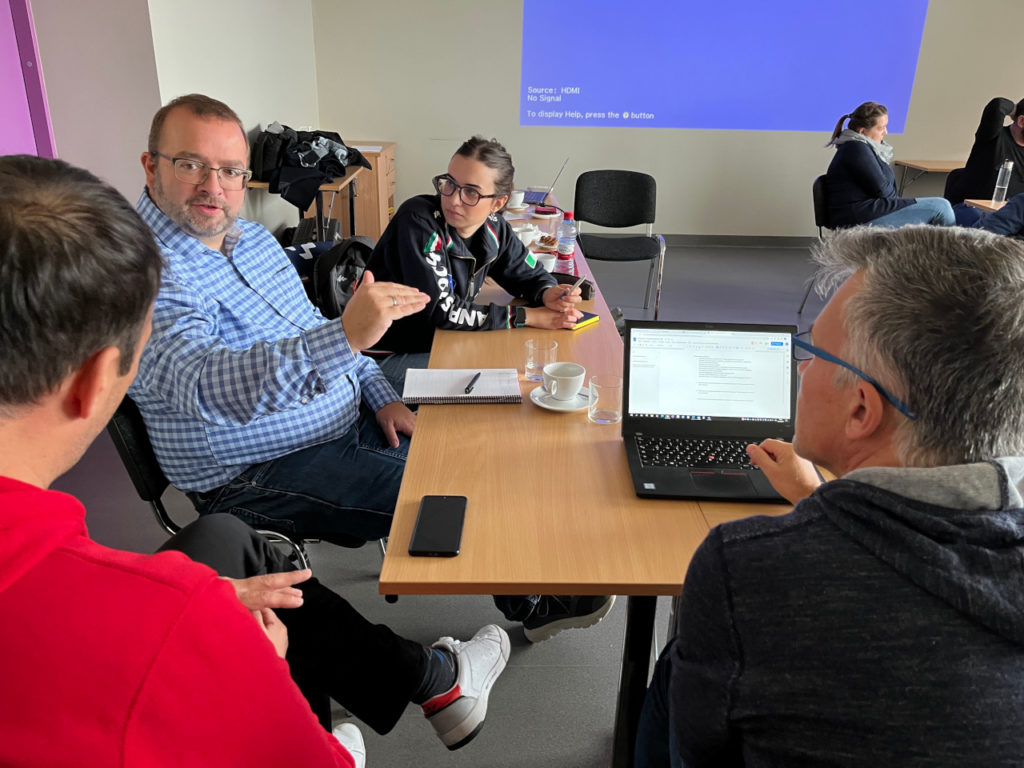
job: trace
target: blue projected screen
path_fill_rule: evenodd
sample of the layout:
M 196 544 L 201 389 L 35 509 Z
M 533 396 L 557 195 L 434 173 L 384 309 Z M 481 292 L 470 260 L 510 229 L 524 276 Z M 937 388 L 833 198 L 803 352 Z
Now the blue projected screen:
M 788 131 L 831 131 L 839 117 L 866 101 L 877 101 L 889 107 L 889 132 L 902 133 L 911 96 L 929 0 L 895 0 L 882 4 L 824 2 L 820 0 L 716 0 L 639 0 L 633 3 L 604 0 L 523 0 L 523 38 L 520 121 L 523 126 L 589 126 Z

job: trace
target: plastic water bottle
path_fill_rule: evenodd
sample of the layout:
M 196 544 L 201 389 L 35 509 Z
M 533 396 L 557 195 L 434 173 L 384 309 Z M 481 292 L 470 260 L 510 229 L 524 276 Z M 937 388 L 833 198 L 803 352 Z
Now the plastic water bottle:
M 1006 160 L 999 169 L 996 184 L 991 201 L 993 206 L 1000 205 L 1005 202 L 1009 183 L 1011 177 L 1013 166 L 1013 161 Z
M 557 260 L 553 271 L 558 273 L 575 274 L 574 259 L 577 232 L 572 211 L 564 211 L 564 217 L 557 228 Z

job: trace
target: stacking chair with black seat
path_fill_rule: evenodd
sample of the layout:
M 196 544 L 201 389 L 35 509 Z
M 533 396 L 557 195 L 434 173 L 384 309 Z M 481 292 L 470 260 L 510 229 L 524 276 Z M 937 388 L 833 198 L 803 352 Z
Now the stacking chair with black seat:
M 815 179 L 812 185 L 812 194 L 815 226 L 817 226 L 819 240 L 823 239 L 824 235 L 823 230 L 831 228 L 829 224 L 827 190 L 825 183 L 825 175 L 821 175 Z M 801 315 L 814 284 L 814 279 L 811 277 L 797 313 Z
M 140 498 L 149 503 L 160 525 L 172 536 L 183 528 L 171 518 L 162 501 L 163 494 L 170 484 L 159 465 L 147 433 L 143 419 L 135 403 L 126 395 L 106 428 Z M 297 567 L 301 569 L 309 567 L 308 557 L 302 544 L 277 531 L 260 530 L 271 542 L 285 544 L 292 551 Z
M 579 229 L 578 240 L 585 259 L 622 262 L 651 261 L 645 291 L 644 310 L 649 308 L 652 281 L 655 286 L 654 319 L 658 319 L 664 259 L 666 246 L 663 236 L 652 233 L 656 210 L 656 180 L 648 174 L 622 170 L 596 170 L 582 173 L 576 181 L 573 213 Z M 621 228 L 646 225 L 646 233 L 632 236 L 612 236 L 582 233 L 581 222 L 611 228 Z

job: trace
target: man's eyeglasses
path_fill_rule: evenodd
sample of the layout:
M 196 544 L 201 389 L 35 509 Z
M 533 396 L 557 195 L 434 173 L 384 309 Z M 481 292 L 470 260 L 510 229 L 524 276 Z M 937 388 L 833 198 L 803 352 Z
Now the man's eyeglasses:
M 198 185 L 206 181 L 211 171 L 216 172 L 220 184 L 223 189 L 234 191 L 241 190 L 252 175 L 252 171 L 240 168 L 226 167 L 215 168 L 195 159 L 183 157 L 172 157 L 158 152 L 153 154 L 168 160 L 172 163 L 174 173 L 177 179 L 185 183 Z
M 485 195 L 481 193 L 473 187 L 459 185 L 447 175 L 442 174 L 434 177 L 432 180 L 433 186 L 438 193 L 446 197 L 452 196 L 457 190 L 463 204 L 470 206 L 476 206 L 482 198 L 496 198 L 503 195 L 497 194 L 491 194 Z
M 793 345 L 793 357 L 798 361 L 804 361 L 817 357 L 846 369 L 873 386 L 879 394 L 895 407 L 898 411 L 909 419 L 914 420 L 918 418 L 917 413 L 908 405 L 890 393 L 873 378 L 852 365 L 829 353 L 811 344 L 805 340 L 809 332 L 792 335 Z

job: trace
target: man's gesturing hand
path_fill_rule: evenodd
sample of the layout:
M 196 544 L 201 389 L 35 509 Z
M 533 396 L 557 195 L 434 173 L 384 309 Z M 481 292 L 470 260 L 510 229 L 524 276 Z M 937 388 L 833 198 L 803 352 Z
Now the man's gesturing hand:
M 426 306 L 430 299 L 428 295 L 414 288 L 393 282 L 376 282 L 372 273 L 366 270 L 344 311 L 340 320 L 354 355 L 371 347 L 383 336 L 393 321 L 420 311 Z

